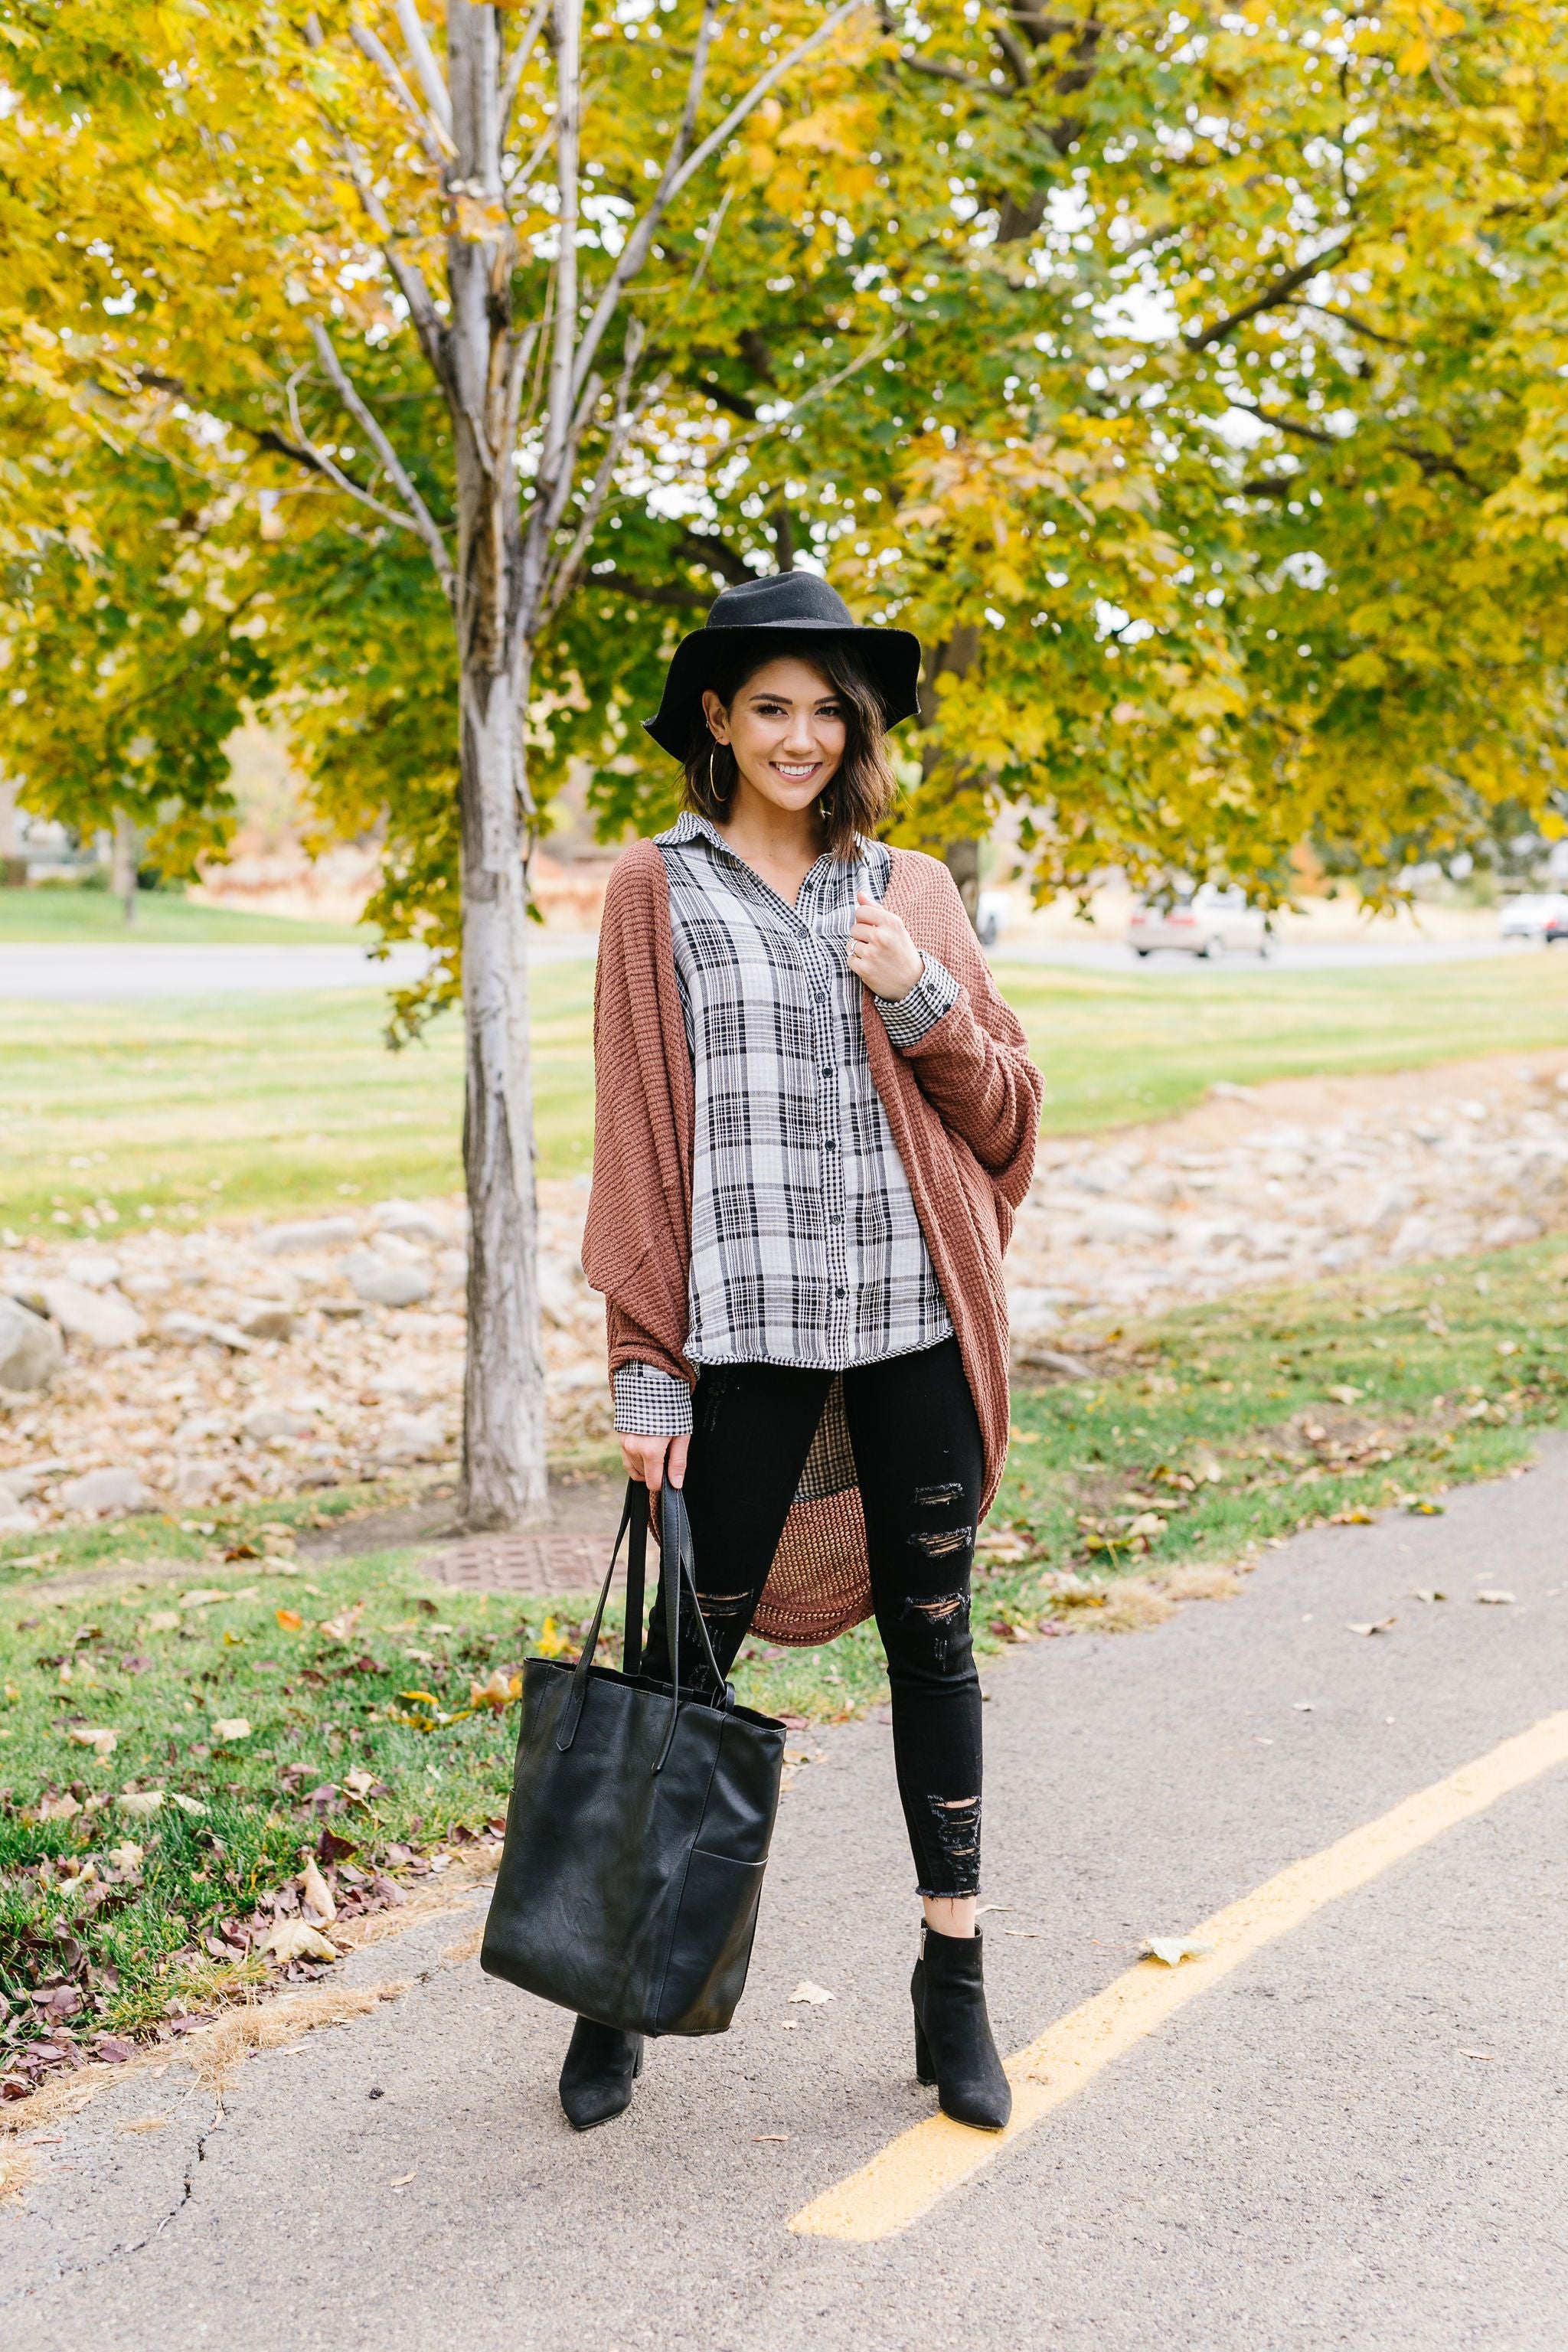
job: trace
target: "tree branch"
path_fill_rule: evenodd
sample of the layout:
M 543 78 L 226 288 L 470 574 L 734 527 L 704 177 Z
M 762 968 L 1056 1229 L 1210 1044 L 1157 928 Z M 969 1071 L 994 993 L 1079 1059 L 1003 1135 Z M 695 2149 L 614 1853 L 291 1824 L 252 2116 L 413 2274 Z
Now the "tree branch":
M 1415 348 L 1409 339 L 1393 336 L 1375 329 L 1356 315 L 1344 310 L 1305 300 L 1292 307 L 1307 310 L 1348 326 L 1356 333 L 1383 346 L 1402 350 Z
M 457 152 L 449 134 L 419 105 L 392 55 L 374 31 L 356 19 L 351 22 L 350 36 L 355 46 L 382 76 L 397 102 L 414 121 L 427 156 L 437 170 Z
M 395 14 L 426 100 L 437 121 L 450 138 L 453 120 L 450 94 L 414 0 L 395 0 Z
M 311 333 L 318 353 L 342 402 L 369 439 L 383 467 L 404 502 L 407 513 L 400 518 L 371 499 L 380 510 L 413 528 L 424 541 L 445 592 L 450 600 L 455 592 L 455 575 L 443 535 L 386 436 L 343 367 L 326 327 L 319 320 L 311 320 Z M 300 441 L 309 444 L 299 419 L 297 398 L 290 380 L 290 413 Z M 334 469 L 333 477 L 343 487 L 354 488 Z M 354 494 L 365 499 L 366 493 L 355 490 Z
M 1225 340 L 1235 330 L 1260 313 L 1284 304 L 1302 286 L 1343 257 L 1352 241 L 1353 232 L 1346 232 L 1336 244 L 1282 275 L 1234 312 L 1188 341 L 1192 350 L 1203 350 Z
M 698 591 L 673 583 L 653 583 L 638 581 L 621 572 L 611 563 L 595 568 L 588 575 L 585 586 L 605 586 L 616 593 L 643 603 L 676 607 L 690 611 L 701 610 L 710 600 Z M 754 576 L 747 570 L 742 575 L 749 578 Z
M 552 4 L 552 0 L 537 0 L 537 5 L 522 33 L 508 64 L 500 92 L 500 142 L 504 145 L 510 118 L 522 75 Z
M 548 624 L 569 592 L 591 541 L 621 456 L 647 405 L 662 388 L 663 379 L 656 379 L 645 386 L 635 404 L 629 403 L 630 387 L 645 339 L 640 321 L 630 321 L 612 420 L 602 460 L 585 499 L 573 540 L 565 553 L 555 558 L 546 573 L 542 597 L 543 621 Z
M 715 0 L 706 0 L 682 124 L 649 205 L 628 236 L 579 344 L 574 381 L 579 383 L 587 376 L 599 343 L 628 283 L 641 267 L 664 215 L 688 184 L 780 80 L 831 36 L 844 21 L 868 5 L 868 0 L 841 0 L 821 25 L 760 76 L 714 130 L 681 162 L 681 151 L 700 99 Z

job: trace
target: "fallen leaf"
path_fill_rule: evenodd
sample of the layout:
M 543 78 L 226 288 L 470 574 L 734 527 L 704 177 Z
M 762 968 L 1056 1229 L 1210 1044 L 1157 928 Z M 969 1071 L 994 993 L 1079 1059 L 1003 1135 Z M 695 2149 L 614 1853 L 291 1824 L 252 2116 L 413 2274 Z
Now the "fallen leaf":
M 833 2000 L 837 1996 L 809 1979 L 802 1979 L 789 1997 L 791 2003 L 805 2003 L 818 2005 Z
M 1427 1498 L 1410 1498 L 1405 1507 L 1410 1515 L 1426 1517 L 1445 1515 L 1446 1506 Z
M 241 1740 L 250 1737 L 252 1727 L 247 1718 L 237 1717 L 216 1719 L 212 1724 L 211 1732 L 214 1739 L 226 1744 Z
M 1475 1598 L 1478 1602 L 1491 1605 L 1512 1605 L 1516 1597 L 1512 1591 L 1500 1590 L 1484 1590 L 1477 1592 Z
M 363 1611 L 363 1603 L 358 1603 L 335 1617 L 321 1622 L 320 1631 L 331 1640 L 347 1642 Z
M 168 2119 L 163 2115 L 123 2121 L 118 2127 L 121 2135 L 142 2135 L 163 2129 Z
M 252 1946 L 253 1953 L 269 1954 L 283 1964 L 303 1957 L 334 1961 L 338 1957 L 337 1950 L 319 1930 L 302 1918 L 278 1919 L 263 1938 Z
M 1211 1943 L 1183 1937 L 1150 1937 L 1145 1938 L 1142 1949 L 1143 1957 L 1152 1958 L 1170 1967 L 1176 1967 L 1185 1960 L 1200 1958 L 1210 1955 L 1215 1948 Z
M 1431 1604 L 1446 1601 L 1448 1597 L 1445 1591 L 1433 1588 L 1416 1589 L 1413 1596 L 1422 1602 Z
M 171 1793 L 170 1801 L 186 1814 L 195 1816 L 205 1813 L 208 1809 L 205 1803 L 178 1791 Z
M 226 1587 L 191 1590 L 181 1596 L 183 1607 L 205 1607 L 232 1597 Z
M 70 1820 L 81 1811 L 80 1803 L 67 1791 L 58 1796 L 41 1798 L 37 1809 L 41 1820 Z
M 1350 1624 L 1347 1629 L 1359 1635 L 1369 1636 L 1385 1633 L 1397 1622 L 1395 1616 L 1391 1616 L 1382 1620 L 1370 1622 Z
M 1359 1526 L 1374 1524 L 1373 1515 L 1363 1508 L 1356 1507 L 1342 1510 L 1330 1515 L 1327 1524 L 1338 1526 Z
M 784 2144 L 789 2140 L 790 2135 L 786 2133 L 771 2133 L 752 2136 L 753 2144 Z
M 345 1775 L 344 1786 L 354 1795 L 363 1797 L 375 1784 L 375 1777 L 372 1772 L 357 1767 Z
M 289 1631 L 300 1631 L 304 1622 L 300 1613 L 290 1609 L 279 1607 L 275 1612 L 276 1620 L 280 1628 Z
M 1473 2049 L 1462 2049 L 1460 2054 L 1471 2059 L 1491 2062 L 1495 2059 L 1495 2053 Z
M 1365 1392 L 1363 1389 L 1349 1383 L 1342 1383 L 1328 1389 L 1326 1392 L 1330 1397 L 1348 1407 L 1357 1402 Z
M 149 1632 L 167 1632 L 176 1630 L 182 1622 L 178 1610 L 160 1609 L 150 1612 L 146 1622 Z
M 164 1801 L 164 1791 L 159 1790 L 123 1792 L 117 1801 L 118 1808 L 140 1819 L 150 1818 L 161 1809 Z
M 69 1738 L 77 1744 L 93 1748 L 100 1759 L 106 1760 L 113 1754 L 120 1735 L 110 1727 L 73 1727 L 68 1734 Z
M 1306 1712 L 1315 1711 L 1315 1703 L 1311 1702 L 1292 1702 L 1294 1711 Z
M 334 1896 L 320 1871 L 315 1859 L 312 1855 L 307 1860 L 300 1882 L 303 1908 L 320 1924 L 326 1925 L 335 1920 L 337 1908 Z
M 521 1676 L 509 1677 L 499 1668 L 492 1672 L 486 1682 L 470 1682 L 469 1703 L 473 1708 L 488 1708 L 499 1712 L 504 1711 L 521 1692 Z
M 118 1845 L 108 1849 L 107 1859 L 113 1868 L 122 1873 L 128 1873 L 139 1869 L 144 1858 L 144 1848 L 128 1839 Z
M 417 2176 L 417 2168 L 406 2173 L 393 2179 L 388 2185 L 395 2189 L 408 2186 Z

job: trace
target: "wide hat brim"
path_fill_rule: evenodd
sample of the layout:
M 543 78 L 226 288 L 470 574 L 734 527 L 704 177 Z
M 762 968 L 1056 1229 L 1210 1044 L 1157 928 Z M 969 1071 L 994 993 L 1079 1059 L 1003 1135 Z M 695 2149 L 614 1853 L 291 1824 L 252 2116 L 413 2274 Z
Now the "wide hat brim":
M 717 655 L 729 658 L 737 647 L 753 648 L 765 659 L 769 646 L 789 636 L 835 639 L 853 645 L 882 702 L 888 728 L 917 714 L 921 649 L 919 638 L 908 630 L 857 625 L 826 583 L 812 579 L 813 602 L 837 605 L 837 613 L 802 611 L 796 596 L 777 599 L 795 607 L 774 618 L 734 622 L 721 608 L 746 604 L 755 609 L 764 599 L 752 592 L 773 587 L 776 576 L 726 592 L 718 599 L 706 627 L 690 633 L 679 644 L 670 662 L 658 713 L 643 722 L 647 732 L 671 758 L 686 760 L 700 720 L 702 693 L 711 681 Z M 803 574 L 793 577 L 804 586 Z

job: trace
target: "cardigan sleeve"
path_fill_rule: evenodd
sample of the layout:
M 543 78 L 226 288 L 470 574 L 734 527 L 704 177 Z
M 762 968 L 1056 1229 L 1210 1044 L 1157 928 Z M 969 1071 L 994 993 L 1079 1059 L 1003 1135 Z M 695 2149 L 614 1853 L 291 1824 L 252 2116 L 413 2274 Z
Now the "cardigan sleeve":
M 610 1372 L 635 1361 L 690 1387 L 695 1375 L 681 1352 L 688 1328 L 689 1182 L 677 1107 L 691 1091 L 689 1059 L 673 977 L 660 960 L 658 851 L 641 844 L 617 865 L 606 893 L 596 975 L 595 1008 L 595 1127 L 592 1184 L 582 1252 L 588 1281 L 605 1296 Z
M 1003 1199 L 1015 1210 L 1026 1196 L 1033 1175 L 1044 1083 L 1031 1058 L 1022 1025 L 998 990 L 973 934 L 952 876 L 933 861 L 936 915 L 942 933 L 942 960 L 959 983 L 955 1003 L 917 1042 L 901 1048 L 923 1092 L 950 1130 L 966 1143 Z

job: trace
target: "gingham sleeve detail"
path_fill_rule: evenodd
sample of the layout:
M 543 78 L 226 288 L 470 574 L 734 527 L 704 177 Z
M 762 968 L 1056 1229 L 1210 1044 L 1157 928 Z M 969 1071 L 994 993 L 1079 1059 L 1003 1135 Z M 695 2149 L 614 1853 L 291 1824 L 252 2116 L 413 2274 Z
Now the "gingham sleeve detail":
M 634 1360 L 619 1367 L 613 1375 L 616 1431 L 647 1436 L 678 1436 L 689 1434 L 693 1425 L 690 1390 L 687 1383 L 655 1366 Z
M 956 1003 L 960 992 L 958 982 L 936 957 L 928 952 L 923 955 L 923 975 L 907 995 L 898 1000 L 878 1000 L 878 1006 L 891 1043 L 902 1050 L 917 1045 Z

